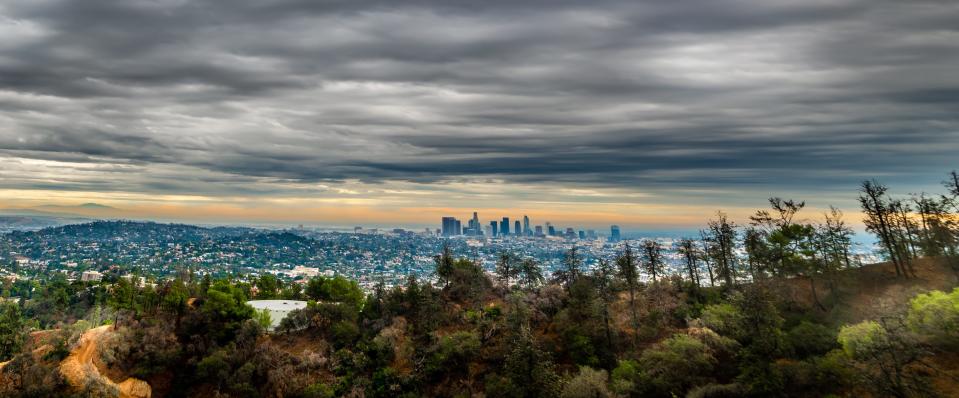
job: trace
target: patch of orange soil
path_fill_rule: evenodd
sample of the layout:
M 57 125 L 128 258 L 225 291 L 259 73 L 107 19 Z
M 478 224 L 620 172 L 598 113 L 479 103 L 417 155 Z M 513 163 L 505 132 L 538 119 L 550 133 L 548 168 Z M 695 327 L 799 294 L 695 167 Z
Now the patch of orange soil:
M 149 398 L 153 395 L 149 384 L 141 380 L 130 378 L 118 384 L 101 374 L 93 362 L 96 355 L 99 340 L 105 335 L 109 333 L 112 326 L 106 325 L 86 331 L 81 337 L 77 348 L 65 359 L 60 363 L 60 372 L 69 384 L 76 389 L 81 389 L 91 380 L 98 382 L 117 389 L 121 398 Z

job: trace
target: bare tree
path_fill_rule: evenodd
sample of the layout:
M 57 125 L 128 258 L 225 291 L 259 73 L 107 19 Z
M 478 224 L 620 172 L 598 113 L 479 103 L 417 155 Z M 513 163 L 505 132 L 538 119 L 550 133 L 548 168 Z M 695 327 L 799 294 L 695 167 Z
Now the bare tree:
M 651 276 L 654 283 L 657 282 L 657 275 L 662 274 L 663 268 L 663 259 L 661 247 L 656 241 L 647 239 L 642 242 L 643 249 L 643 253 L 645 261 L 643 265 L 646 270 Z
M 897 231 L 898 227 L 896 220 L 896 208 L 887 195 L 888 188 L 873 180 L 862 181 L 859 199 L 865 217 L 864 222 L 868 231 L 872 232 L 877 235 L 894 265 L 897 275 L 909 277 L 906 265 L 908 259 L 902 249 L 899 236 L 902 235 Z
M 725 213 L 719 211 L 715 220 L 709 221 L 708 225 L 709 233 L 708 237 L 711 244 L 712 256 L 716 261 L 717 276 L 722 279 L 727 287 L 731 287 L 735 285 L 736 275 L 736 267 L 734 249 L 736 237 L 736 225 L 730 221 Z
M 695 244 L 692 239 L 684 238 L 680 240 L 678 248 L 679 253 L 683 256 L 690 282 L 696 287 L 700 287 L 700 281 L 698 271 L 698 260 L 701 255 L 698 251 Z

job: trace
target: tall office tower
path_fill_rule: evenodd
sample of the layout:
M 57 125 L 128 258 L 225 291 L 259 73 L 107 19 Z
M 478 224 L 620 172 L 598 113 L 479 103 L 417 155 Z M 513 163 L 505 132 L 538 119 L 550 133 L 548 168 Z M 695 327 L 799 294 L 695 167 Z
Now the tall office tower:
M 579 230 L 578 232 L 578 236 L 581 240 L 586 238 L 586 235 L 584 231 L 583 230 Z
M 497 221 L 491 221 L 490 224 L 492 231 L 491 235 L 492 237 L 496 237 L 498 234 L 498 228 Z
M 484 234 L 483 233 L 480 221 L 476 212 L 474 212 L 474 216 L 473 218 L 476 225 L 476 230 L 477 228 L 478 235 L 482 236 Z
M 617 225 L 611 225 L 611 234 L 609 240 L 613 242 L 617 242 L 621 240 L 620 227 Z
M 509 217 L 503 217 L 501 222 L 500 225 L 500 235 L 505 236 L 509 235 L 510 222 Z
M 524 215 L 523 220 L 523 235 L 529 236 L 532 235 L 532 231 L 530 229 L 530 220 L 528 216 Z
M 514 226 L 514 233 L 518 236 L 522 236 L 523 234 L 521 227 L 521 222 L 518 220 L 516 220 Z
M 539 225 L 538 224 L 535 228 L 535 234 L 533 234 L 537 237 L 542 237 L 544 236 L 543 231 L 543 227 Z
M 457 219 L 458 220 L 454 220 L 454 235 L 462 235 L 462 230 L 461 221 Z
M 474 211 L 472 219 L 468 220 L 467 227 L 463 230 L 463 234 L 469 236 L 483 236 L 483 230 L 481 225 L 478 219 L 478 214 Z
M 555 227 L 551 225 L 548 225 L 547 232 L 548 236 L 555 236 L 556 234 Z
M 447 237 L 454 235 L 455 229 L 456 219 L 453 217 L 442 217 L 442 236 Z
M 596 231 L 592 229 L 591 229 L 587 231 L 587 237 L 590 239 L 596 239 Z
M 567 239 L 574 239 L 576 236 L 576 234 L 573 228 L 569 227 L 568 227 L 565 232 L 565 234 L 564 234 Z
M 489 225 L 488 224 L 485 228 L 485 235 L 488 236 L 492 237 L 496 235 L 495 234 L 494 231 L 496 230 Z

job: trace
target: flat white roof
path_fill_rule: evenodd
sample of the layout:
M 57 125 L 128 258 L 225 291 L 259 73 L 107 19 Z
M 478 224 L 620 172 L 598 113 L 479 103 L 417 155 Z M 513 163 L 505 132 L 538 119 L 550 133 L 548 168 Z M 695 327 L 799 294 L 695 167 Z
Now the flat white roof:
M 276 311 L 290 311 L 307 307 L 307 301 L 287 300 L 253 300 L 246 303 L 256 309 L 260 310 L 264 309 Z

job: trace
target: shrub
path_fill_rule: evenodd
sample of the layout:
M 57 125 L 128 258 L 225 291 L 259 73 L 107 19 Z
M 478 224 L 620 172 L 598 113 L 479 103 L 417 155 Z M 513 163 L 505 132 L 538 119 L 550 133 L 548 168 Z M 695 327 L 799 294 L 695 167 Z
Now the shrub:
M 703 325 L 716 332 L 722 335 L 730 337 L 737 338 L 741 333 L 739 325 L 742 319 L 742 315 L 736 307 L 730 304 L 724 303 L 706 306 L 701 315 L 700 320 Z
M 333 398 L 335 394 L 334 390 L 329 386 L 323 383 L 315 383 L 308 386 L 303 392 L 303 398 Z
M 939 341 L 956 344 L 959 339 L 959 288 L 955 288 L 950 294 L 940 291 L 933 291 L 926 294 L 920 294 L 911 300 L 906 320 L 907 325 L 912 331 Z
M 804 321 L 795 327 L 789 330 L 786 334 L 786 342 L 796 356 L 800 359 L 818 355 L 822 355 L 837 347 L 836 334 L 832 329 L 823 325 Z
M 861 359 L 870 357 L 874 351 L 880 347 L 888 344 L 888 337 L 884 328 L 877 321 L 865 321 L 855 325 L 848 325 L 841 328 L 837 338 L 844 352 L 850 357 L 854 359 Z
M 643 393 L 661 396 L 683 395 L 691 387 L 710 381 L 713 369 L 717 362 L 706 345 L 699 340 L 684 334 L 677 334 L 657 345 L 644 351 L 639 361 L 641 384 L 636 389 Z
M 731 384 L 710 384 L 694 388 L 685 396 L 688 398 L 735 398 L 742 397 L 746 391 L 738 384 L 733 383 Z
M 617 365 L 612 371 L 610 384 L 613 391 L 620 395 L 627 395 L 635 389 L 635 384 L 639 377 L 639 364 L 632 360 L 620 360 Z
M 585 366 L 579 368 L 579 373 L 568 381 L 561 392 L 560 397 L 565 398 L 612 398 L 614 396 L 607 386 L 607 372 L 602 370 L 596 370 Z

